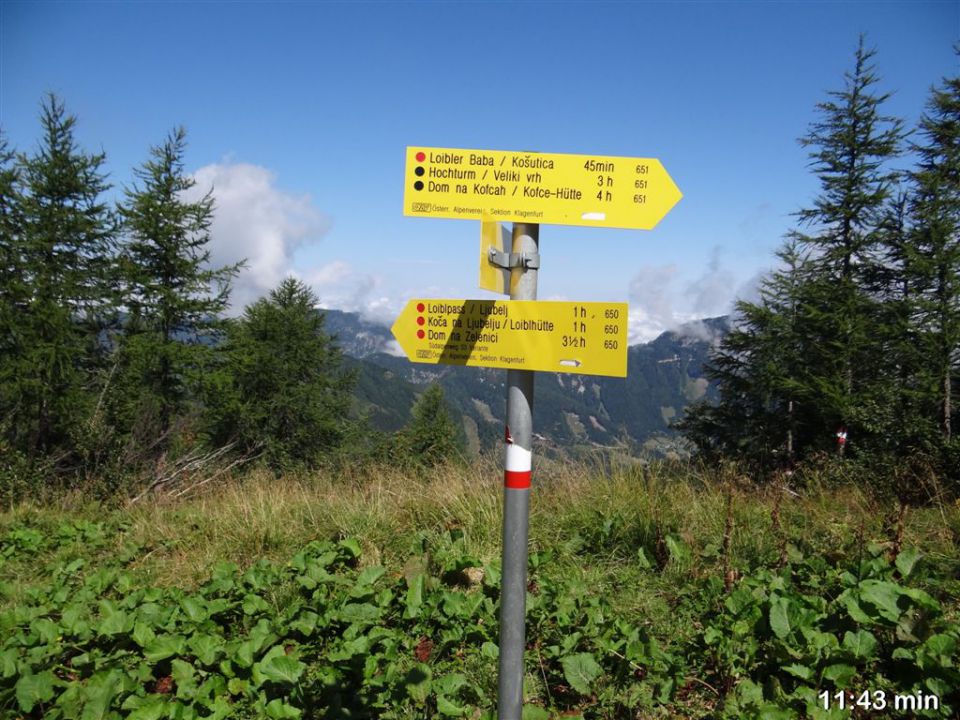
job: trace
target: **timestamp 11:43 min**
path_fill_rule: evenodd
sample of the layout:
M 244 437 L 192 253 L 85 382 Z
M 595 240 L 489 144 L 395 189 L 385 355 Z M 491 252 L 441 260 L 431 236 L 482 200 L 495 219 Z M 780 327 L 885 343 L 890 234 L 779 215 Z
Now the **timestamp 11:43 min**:
M 910 712 L 926 710 L 938 710 L 940 706 L 940 698 L 936 695 L 919 692 L 912 694 L 894 694 L 881 690 L 865 690 L 859 693 L 840 690 L 835 692 L 823 691 L 818 696 L 821 706 L 825 711 L 832 708 L 847 709 L 853 709 L 858 708 L 876 711 L 891 710 L 897 712 Z

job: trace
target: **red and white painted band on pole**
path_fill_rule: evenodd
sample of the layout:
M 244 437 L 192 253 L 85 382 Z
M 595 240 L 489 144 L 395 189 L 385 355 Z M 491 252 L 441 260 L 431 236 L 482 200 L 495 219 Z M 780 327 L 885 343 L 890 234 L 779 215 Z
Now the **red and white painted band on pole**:
M 531 486 L 532 452 L 512 442 L 508 442 L 506 446 L 505 457 L 504 487 L 514 489 L 527 489 Z

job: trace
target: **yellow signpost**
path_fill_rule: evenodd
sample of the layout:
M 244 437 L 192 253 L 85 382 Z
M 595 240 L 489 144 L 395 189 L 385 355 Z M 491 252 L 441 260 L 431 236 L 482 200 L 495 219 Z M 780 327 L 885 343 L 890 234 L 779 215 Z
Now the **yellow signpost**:
M 537 153 L 420 147 L 407 147 L 403 214 L 410 216 L 503 221 L 639 229 L 652 229 L 683 196 L 658 159 L 586 155 Z
M 393 334 L 410 360 L 421 363 L 444 364 L 627 377 L 627 321 L 628 307 L 626 303 L 439 299 L 417 299 L 409 301 L 392 327 Z
M 502 570 L 498 675 L 498 720 L 517 720 L 523 711 L 526 580 L 533 437 L 533 371 L 560 372 L 627 377 L 627 303 L 535 301 L 540 264 L 540 223 L 651 230 L 683 196 L 658 159 L 419 147 L 407 147 L 404 183 L 404 214 L 408 216 L 481 220 L 480 286 L 490 292 L 509 294 L 510 301 L 410 299 L 391 330 L 410 361 L 507 369 Z M 510 234 L 499 223 L 513 221 Z

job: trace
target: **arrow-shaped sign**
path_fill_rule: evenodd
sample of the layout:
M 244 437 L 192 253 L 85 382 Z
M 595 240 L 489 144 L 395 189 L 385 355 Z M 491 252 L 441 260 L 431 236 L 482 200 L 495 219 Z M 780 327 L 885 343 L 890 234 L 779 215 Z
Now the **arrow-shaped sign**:
M 409 301 L 392 327 L 393 334 L 410 360 L 416 362 L 560 372 L 625 377 L 627 373 L 627 323 L 628 307 L 626 303 L 469 300 L 459 299 L 415 299 Z
M 610 156 L 455 149 L 413 146 L 407 148 L 404 187 L 404 215 L 416 216 L 623 228 L 652 229 L 683 196 L 659 159 Z

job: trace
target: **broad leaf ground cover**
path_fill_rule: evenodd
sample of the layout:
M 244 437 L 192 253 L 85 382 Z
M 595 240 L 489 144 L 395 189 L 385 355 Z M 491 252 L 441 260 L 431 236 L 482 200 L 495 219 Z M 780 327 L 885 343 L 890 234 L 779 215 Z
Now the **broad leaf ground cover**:
M 453 469 L 437 486 L 404 477 L 340 480 L 254 478 L 193 501 L 128 509 L 19 507 L 0 517 L 0 718 L 346 718 L 495 717 L 499 594 L 497 506 L 499 487 Z M 881 504 L 849 489 L 806 489 L 798 497 L 739 489 L 715 476 L 647 469 L 591 478 L 583 468 L 543 483 L 534 496 L 527 608 L 526 718 L 572 717 L 599 718 L 712 717 L 748 718 L 955 717 L 960 710 L 960 627 L 956 505 L 942 503 L 908 513 L 899 538 L 890 539 Z M 263 491 L 286 521 L 284 528 L 254 498 Z M 246 543 L 238 536 L 237 516 L 245 518 Z

